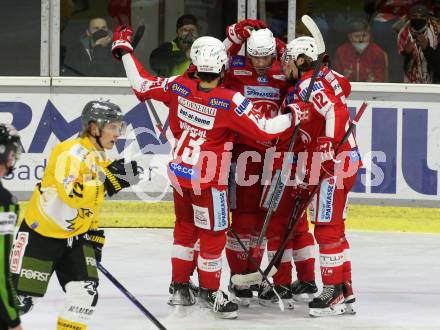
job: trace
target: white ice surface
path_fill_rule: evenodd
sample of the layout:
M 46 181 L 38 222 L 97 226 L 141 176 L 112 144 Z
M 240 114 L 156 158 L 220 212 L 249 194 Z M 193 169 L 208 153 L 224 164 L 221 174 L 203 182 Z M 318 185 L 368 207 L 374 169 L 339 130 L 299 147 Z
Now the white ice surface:
M 240 309 L 238 320 L 217 320 L 207 311 L 195 307 L 175 309 L 166 304 L 170 279 L 172 231 L 161 229 L 106 229 L 107 236 L 103 259 L 103 265 L 153 314 L 169 329 L 307 329 L 440 329 L 440 235 L 422 234 L 392 233 L 349 232 L 348 236 L 352 249 L 353 284 L 357 300 L 356 306 L 358 312 L 356 316 L 342 316 L 322 318 L 309 318 L 306 305 L 296 305 L 295 310 L 283 312 L 276 309 L 268 309 L 253 303 L 250 308 Z M 136 330 L 157 328 L 112 284 L 100 273 L 99 301 L 97 309 L 89 326 L 89 330 Z M 57 314 L 64 306 L 64 295 L 54 275 L 45 297 L 38 300 L 34 309 L 27 315 L 23 316 L 23 330 L 46 330 L 55 329 Z M 224 271 L 222 279 L 222 288 L 226 290 L 230 272 L 224 258 Z

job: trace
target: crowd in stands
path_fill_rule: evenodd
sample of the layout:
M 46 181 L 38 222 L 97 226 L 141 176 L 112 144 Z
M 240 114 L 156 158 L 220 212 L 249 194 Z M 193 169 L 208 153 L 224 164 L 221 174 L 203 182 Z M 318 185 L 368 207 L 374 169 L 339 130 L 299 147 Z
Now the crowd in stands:
M 344 4 L 323 4 L 318 0 L 298 1 L 298 18 L 303 14 L 309 14 L 319 26 L 326 42 L 331 67 L 342 73 L 352 82 L 435 83 L 440 83 L 440 49 L 439 45 L 440 17 L 440 0 L 378 0 L 348 1 Z M 61 40 L 61 75 L 70 76 L 95 76 L 114 77 L 123 76 L 122 66 L 113 60 L 109 51 L 112 27 L 123 17 L 130 22 L 129 0 L 124 8 L 119 1 L 115 7 L 111 0 L 107 13 L 101 17 L 91 17 L 76 40 Z M 176 34 L 173 40 L 163 42 L 143 59 L 155 73 L 161 76 L 171 76 L 180 74 L 188 68 L 190 62 L 189 51 L 192 43 L 199 35 L 210 34 L 201 30 L 197 18 L 191 14 L 184 14 L 176 20 Z M 268 25 L 273 31 L 275 36 L 286 41 L 287 24 L 282 24 L 281 14 L 274 13 L 268 21 Z M 297 36 L 308 34 L 298 21 L 296 32 Z M 215 37 L 224 38 L 223 34 Z M 147 43 L 147 37 L 142 41 Z

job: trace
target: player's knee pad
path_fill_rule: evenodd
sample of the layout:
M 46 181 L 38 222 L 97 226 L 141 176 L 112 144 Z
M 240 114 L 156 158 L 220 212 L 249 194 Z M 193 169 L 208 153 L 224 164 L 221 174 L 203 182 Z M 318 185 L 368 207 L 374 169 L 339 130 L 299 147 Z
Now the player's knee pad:
M 20 315 L 23 315 L 27 313 L 33 309 L 36 297 L 29 296 L 20 294 L 17 295 L 18 302 L 17 307 Z
M 93 313 L 97 304 L 98 299 L 97 282 L 93 281 L 70 281 L 65 286 L 66 296 L 66 300 L 65 309 L 61 315 L 61 317 L 67 320 L 74 321 L 84 322 L 84 320 L 88 320 Z

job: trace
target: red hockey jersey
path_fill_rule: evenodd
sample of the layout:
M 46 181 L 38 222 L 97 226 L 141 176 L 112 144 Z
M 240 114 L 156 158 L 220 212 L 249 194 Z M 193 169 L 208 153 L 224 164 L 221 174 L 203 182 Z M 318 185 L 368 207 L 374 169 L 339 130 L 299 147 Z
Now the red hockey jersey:
M 173 159 L 169 164 L 169 174 L 171 179 L 184 187 L 204 189 L 211 186 L 226 188 L 230 165 L 230 150 L 232 149 L 235 132 L 261 140 L 270 140 L 275 138 L 291 126 L 292 116 L 288 114 L 267 120 L 253 104 L 250 100 L 240 93 L 221 87 L 217 87 L 209 91 L 198 90 L 198 79 L 190 79 L 186 75 L 168 78 L 162 78 L 153 76 L 146 71 L 132 54 L 125 54 L 122 59 L 131 85 L 139 100 L 154 99 L 165 103 L 169 108 L 169 125 L 175 139 L 173 150 Z
M 239 92 L 252 101 L 255 107 L 267 118 L 271 118 L 277 115 L 280 106 L 284 98 L 287 88 L 280 61 L 274 60 L 271 68 L 267 71 L 265 75 L 259 76 L 253 68 L 248 57 L 236 55 L 231 57 L 229 61 L 229 68 L 225 76 L 224 86 L 233 90 Z M 236 143 L 242 145 L 241 151 L 254 149 L 263 151 L 272 144 L 266 141 L 258 141 L 256 137 L 250 138 L 241 133 L 237 135 Z
M 349 113 L 345 100 L 351 92 L 351 86 L 347 79 L 343 76 L 325 67 L 322 67 L 314 84 L 310 98 L 313 108 L 309 114 L 309 121 L 301 123 L 301 127 L 294 145 L 294 152 L 296 155 L 301 152 L 306 151 L 311 156 L 315 147 L 316 139 L 321 136 L 325 136 L 333 138 L 335 150 L 348 129 L 350 120 Z M 297 82 L 296 86 L 290 88 L 284 101 L 283 108 L 288 104 L 304 100 L 313 73 L 313 69 L 302 75 L 301 79 Z M 281 136 L 277 145 L 277 151 L 286 152 L 294 129 L 291 128 Z M 347 141 L 338 150 L 339 153 L 345 151 L 353 150 L 357 148 L 354 138 L 352 134 Z M 275 160 L 275 167 L 280 169 L 283 158 Z M 353 155 L 352 161 L 359 161 L 359 155 L 356 151 Z M 311 165 L 309 160 L 307 167 Z

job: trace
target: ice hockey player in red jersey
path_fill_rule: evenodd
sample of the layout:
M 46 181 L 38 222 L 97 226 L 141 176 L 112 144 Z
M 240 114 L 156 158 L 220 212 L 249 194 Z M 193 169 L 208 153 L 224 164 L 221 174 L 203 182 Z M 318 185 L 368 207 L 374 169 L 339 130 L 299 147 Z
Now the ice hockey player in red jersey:
M 311 220 L 315 224 L 314 235 L 319 247 L 322 281 L 324 285 L 323 292 L 309 304 L 310 316 L 327 316 L 345 313 L 354 313 L 353 308 L 354 297 L 351 284 L 351 265 L 349 257 L 349 245 L 345 235 L 345 223 L 347 204 L 347 197 L 355 182 L 357 172 L 361 162 L 357 146 L 353 136 L 339 146 L 349 126 L 349 113 L 344 99 L 351 91 L 347 80 L 325 67 L 321 67 L 318 77 L 313 86 L 310 100 L 314 107 L 309 113 L 308 121 L 302 123 L 300 133 L 293 150 L 298 157 L 297 169 L 295 178 L 300 184 L 295 188 L 294 197 L 298 196 L 305 200 L 316 185 L 320 184 L 316 194 L 309 207 Z M 286 98 L 286 105 L 294 106 L 298 101 L 303 102 L 312 75 L 314 63 L 318 57 L 316 43 L 312 37 L 300 37 L 288 44 L 286 63 L 292 77 L 299 80 Z M 319 182 L 320 175 L 325 179 Z
M 276 40 L 270 30 L 266 28 L 264 23 L 258 20 L 246 19 L 228 27 L 226 31 L 228 37 L 224 42 L 230 55 L 229 66 L 225 80 L 225 86 L 241 93 L 253 103 L 267 119 L 276 115 L 286 92 L 286 85 L 280 63 L 277 59 L 277 48 Z M 256 256 L 260 263 L 265 248 L 257 253 L 253 253 L 260 233 L 265 214 L 265 211 L 259 208 L 262 189 L 261 179 L 263 172 L 266 150 L 272 146 L 272 141 L 260 141 L 254 137 L 238 134 L 235 141 L 233 152 L 233 163 L 229 190 L 230 194 L 232 219 L 231 227 L 251 253 Z M 233 234 L 230 231 L 227 235 L 226 254 L 231 272 L 231 276 L 256 271 L 256 266 L 249 260 Z M 230 283 L 229 290 L 241 305 L 247 306 L 253 294 L 249 286 L 238 286 Z M 246 40 L 246 56 L 236 55 Z
M 225 85 L 242 93 L 258 105 L 267 118 L 271 118 L 278 114 L 278 109 L 281 104 L 286 92 L 287 86 L 281 64 L 279 60 L 279 54 L 284 52 L 285 44 L 273 37 L 272 32 L 265 27 L 261 21 L 248 19 L 237 23 L 227 28 L 228 39 L 225 45 L 234 44 L 229 47 L 231 55 L 247 40 L 247 56 L 231 56 L 229 69 L 225 81 Z M 260 179 L 250 185 L 244 185 L 239 181 L 233 187 L 232 199 L 235 203 L 235 207 L 232 211 L 232 227 L 254 256 L 258 254 L 260 262 L 264 248 L 257 254 L 254 251 L 266 213 L 268 202 L 262 204 L 262 183 Z M 252 176 L 264 177 L 264 164 L 270 164 L 271 153 L 266 149 L 272 147 L 272 143 L 263 143 L 257 140 L 238 135 L 234 149 L 234 159 L 236 166 L 237 177 Z M 312 253 L 314 243 L 313 236 L 308 232 L 307 219 L 302 224 L 295 233 L 294 257 L 296 261 L 297 276 L 304 281 L 301 295 L 294 296 L 300 299 L 306 294 L 316 293 L 317 289 L 314 283 L 314 257 Z M 226 253 L 231 271 L 231 275 L 256 271 L 256 266 L 249 261 L 232 233 L 228 233 Z M 286 256 L 283 265 L 286 271 L 281 271 L 274 278 L 274 283 L 279 294 L 288 308 L 293 308 L 293 303 L 291 289 L 291 270 L 292 249 L 289 245 L 285 252 Z M 267 234 L 268 244 L 268 255 L 273 256 L 280 243 L 280 231 L 285 230 L 286 216 L 280 218 L 277 213 L 271 220 Z M 238 286 L 231 283 L 229 289 L 238 299 L 241 304 L 248 305 L 253 293 L 248 286 Z M 259 303 L 266 306 L 276 305 L 276 296 L 272 290 L 268 291 L 263 287 L 259 293 Z M 251 154 L 259 156 L 261 160 L 257 162 L 253 159 L 244 164 L 245 156 Z M 265 169 L 271 174 L 269 167 Z M 270 200 L 270 194 L 265 197 Z M 310 284 L 304 289 L 305 284 Z
M 200 288 L 199 302 L 202 306 L 209 307 L 219 318 L 237 318 L 237 304 L 229 300 L 226 294 L 220 290 L 221 265 L 221 254 L 226 242 L 226 231 L 229 225 L 229 207 L 227 195 L 227 185 L 234 134 L 238 131 L 262 140 L 270 140 L 276 138 L 293 124 L 299 122 L 302 113 L 290 113 L 268 120 L 255 108 L 251 101 L 238 92 L 223 88 L 221 84 L 227 62 L 227 55 L 224 47 L 214 46 L 202 47 L 195 55 L 195 63 L 198 79 L 191 79 L 184 75 L 168 78 L 154 77 L 146 71 L 132 54 L 131 40 L 133 32 L 129 27 L 122 26 L 115 30 L 113 38 L 112 51 L 116 58 L 122 59 L 129 80 L 135 94 L 142 101 L 151 98 L 168 104 L 170 128 L 175 139 L 171 161 L 168 165 L 168 171 L 173 187 L 176 219 L 172 255 L 172 278 L 174 282 L 174 292 L 171 301 L 180 305 L 193 305 L 196 301 L 189 287 L 189 276 L 192 271 L 193 247 L 198 236 L 200 240 L 200 252 L 198 260 L 198 268 Z

